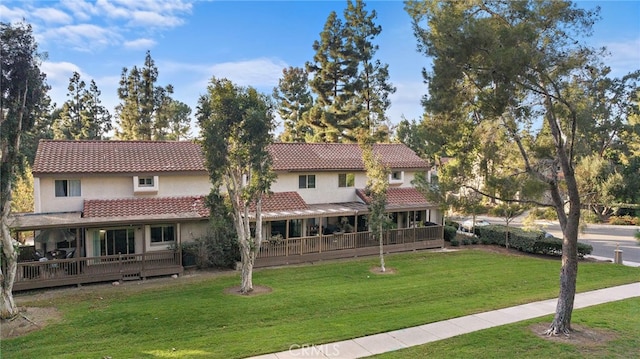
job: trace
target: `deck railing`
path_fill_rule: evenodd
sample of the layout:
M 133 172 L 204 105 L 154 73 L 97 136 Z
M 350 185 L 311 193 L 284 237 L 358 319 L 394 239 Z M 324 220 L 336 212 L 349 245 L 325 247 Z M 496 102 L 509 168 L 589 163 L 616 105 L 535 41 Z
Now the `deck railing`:
M 131 278 L 143 278 L 148 275 L 160 275 L 178 273 L 182 273 L 181 256 L 180 251 L 159 251 L 140 254 L 114 255 L 95 257 L 88 257 L 41 261 L 19 262 L 14 285 L 14 290 L 19 290 L 79 284 L 104 281 L 121 280 Z
M 309 254 L 318 254 L 328 252 L 379 246 L 378 240 L 372 236 L 371 232 L 358 232 L 356 233 L 346 233 L 327 235 L 320 235 L 304 237 L 263 241 L 257 259 L 263 258 L 286 257 Z M 443 226 L 429 226 L 427 227 L 421 227 L 389 230 L 384 233 L 383 245 L 387 246 L 409 244 L 424 241 L 441 240 L 443 237 Z

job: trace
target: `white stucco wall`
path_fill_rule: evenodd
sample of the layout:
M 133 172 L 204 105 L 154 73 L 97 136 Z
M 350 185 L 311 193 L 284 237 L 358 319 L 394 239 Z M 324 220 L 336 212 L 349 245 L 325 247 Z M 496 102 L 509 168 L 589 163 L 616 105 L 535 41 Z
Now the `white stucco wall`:
M 342 171 L 340 172 L 307 172 L 285 173 L 278 173 L 278 178 L 272 185 L 271 190 L 274 192 L 297 191 L 304 200 L 309 204 L 334 203 L 359 201 L 355 193 L 355 189 L 361 189 L 365 188 L 367 179 L 365 172 L 355 172 L 355 183 L 354 187 L 342 188 L 338 187 L 338 175 L 341 173 L 349 173 Z M 316 175 L 316 188 L 312 189 L 299 189 L 299 175 Z M 403 182 L 400 184 L 393 184 L 392 187 L 412 187 L 411 182 L 415 177 L 415 172 L 404 171 Z
M 90 176 L 80 177 L 76 176 L 35 178 L 34 182 L 39 184 L 34 187 L 34 196 L 36 200 L 36 213 L 82 211 L 84 199 L 108 199 L 131 198 L 158 197 L 187 196 L 205 195 L 210 192 L 210 184 L 208 176 L 204 175 L 159 175 L 158 180 L 158 192 L 143 194 L 134 193 L 133 175 L 127 176 L 120 175 L 118 176 Z M 55 197 L 55 180 L 81 180 L 81 197 Z

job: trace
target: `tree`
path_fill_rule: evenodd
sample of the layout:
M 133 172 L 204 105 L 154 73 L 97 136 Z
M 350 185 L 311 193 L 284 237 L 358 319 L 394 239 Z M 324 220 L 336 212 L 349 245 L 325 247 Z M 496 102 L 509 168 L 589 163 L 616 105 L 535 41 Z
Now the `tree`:
M 365 3 L 361 0 L 352 1 L 348 0 L 347 7 L 344 11 L 346 45 L 352 54 L 353 59 L 358 63 L 354 95 L 358 112 L 356 116 L 364 128 L 368 129 L 370 135 L 379 141 L 389 136 L 387 126 L 382 126 L 387 120 L 386 111 L 391 105 L 389 95 L 395 93 L 396 89 L 390 82 L 389 77 L 388 64 L 383 64 L 380 60 L 374 58 L 379 46 L 371 42 L 382 32 L 382 27 L 375 24 L 374 20 L 378 17 L 375 9 L 369 13 L 365 8 Z
M 314 142 L 354 142 L 356 138 L 355 130 L 362 126 L 357 117 L 358 109 L 357 104 L 354 100 L 355 84 L 358 62 L 354 60 L 352 50 L 347 46 L 344 25 L 335 12 L 331 12 L 320 35 L 320 41 L 316 40 L 313 45 L 315 54 L 312 62 L 307 62 L 306 67 L 307 72 L 313 76 L 309 84 L 316 97 L 315 104 L 304 116 L 306 124 L 313 130 L 310 140 Z
M 448 118 L 462 128 L 474 130 L 480 123 L 490 122 L 505 129 L 508 140 L 516 145 L 521 157 L 519 172 L 527 175 L 530 180 L 545 184 L 558 217 L 563 234 L 562 263 L 560 273 L 560 291 L 555 315 L 547 334 L 570 333 L 578 267 L 577 254 L 577 241 L 580 216 L 581 199 L 575 175 L 576 153 L 580 141 L 577 131 L 579 120 L 579 110 L 570 91 L 572 82 L 577 78 L 586 79 L 597 54 L 591 49 L 581 44 L 578 37 L 590 34 L 592 25 L 597 18 L 599 12 L 578 9 L 567 1 L 477 2 L 408 1 L 405 8 L 413 19 L 414 32 L 418 41 L 418 48 L 433 59 L 433 70 L 423 72 L 429 87 L 429 96 L 423 99 L 425 110 Z M 455 156 L 466 157 L 466 152 L 458 152 Z M 541 121 L 544 126 L 534 126 L 534 121 Z
M 39 66 L 44 55 L 38 52 L 38 47 L 33 35 L 32 27 L 25 23 L 10 24 L 0 23 L 1 68 L 0 87 L 0 201 L 0 232 L 1 236 L 0 273 L 1 292 L 0 305 L 0 318 L 5 319 L 17 315 L 18 311 L 13 298 L 12 291 L 17 269 L 17 243 L 11 236 L 8 220 L 11 211 L 12 195 L 12 187 L 17 174 L 21 171 L 24 158 L 20 150 L 21 135 L 33 127 L 36 119 L 46 113 L 48 104 L 46 77 L 40 70 Z
M 101 92 L 98 88 L 94 80 L 91 80 L 88 90 L 85 83 L 78 72 L 74 72 L 69 81 L 68 92 L 67 96 L 68 100 L 64 103 L 58 120 L 54 122 L 54 131 L 56 139 L 67 139 L 71 140 L 88 139 L 102 139 L 104 135 L 112 129 L 111 120 L 111 116 L 106 108 L 102 106 L 100 98 Z
M 362 157 L 367 176 L 367 183 L 365 189 L 365 193 L 370 202 L 368 206 L 369 210 L 369 224 L 372 236 L 379 241 L 379 250 L 380 266 L 381 272 L 386 272 L 385 265 L 383 245 L 384 240 L 383 235 L 390 221 L 386 213 L 387 192 L 389 185 L 389 170 L 382 162 L 379 156 L 374 153 L 372 139 L 367 131 L 360 139 L 360 147 L 362 151 Z
M 190 120 L 191 109 L 187 104 L 169 97 L 165 96 L 159 112 L 158 110 L 158 119 L 156 127 L 155 139 L 160 140 L 170 140 L 177 141 L 188 138 L 190 135 Z
M 170 84 L 164 87 L 156 86 L 158 71 L 149 51 L 147 51 L 144 66 L 139 69 L 135 66 L 129 71 L 125 66 L 122 71 L 118 96 L 122 102 L 116 106 L 117 122 L 120 128 L 115 132 L 118 138 L 126 140 L 156 140 L 164 137 L 168 126 L 168 116 L 162 113 L 171 101 L 170 96 L 173 92 L 173 88 Z
M 280 138 L 284 142 L 305 142 L 306 136 L 313 131 L 302 119 L 302 115 L 310 110 L 313 105 L 313 99 L 310 92 L 308 81 L 308 74 L 305 69 L 294 67 L 284 68 L 282 78 L 278 81 L 278 86 L 273 89 L 273 96 L 278 114 L 283 119 L 284 125 L 284 131 Z
M 206 165 L 213 185 L 211 196 L 220 197 L 220 188 L 224 187 L 233 209 L 232 214 L 240 248 L 242 268 L 241 293 L 247 293 L 253 290 L 252 274 L 254 262 L 260 249 L 262 238 L 262 197 L 267 194 L 275 176 L 271 168 L 271 159 L 266 147 L 272 140 L 270 133 L 275 127 L 271 104 L 268 98 L 250 87 L 246 88 L 240 87 L 225 79 L 218 79 L 213 77 L 208 87 L 208 93 L 200 98 L 196 116 L 201 129 L 202 145 L 206 160 Z M 255 207 L 255 227 L 251 229 L 250 209 Z

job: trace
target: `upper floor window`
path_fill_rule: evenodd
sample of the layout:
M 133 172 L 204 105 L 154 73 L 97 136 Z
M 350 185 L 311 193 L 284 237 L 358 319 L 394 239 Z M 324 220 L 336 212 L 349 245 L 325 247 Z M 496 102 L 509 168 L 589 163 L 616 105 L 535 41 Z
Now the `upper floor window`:
M 152 244 L 160 244 L 175 241 L 175 230 L 173 225 L 161 225 L 157 226 L 150 226 L 150 238 Z
M 152 177 L 138 177 L 138 186 L 141 187 L 153 187 L 154 185 L 154 178 Z
M 158 176 L 133 176 L 134 193 L 150 193 L 158 191 Z
M 81 196 L 81 185 L 80 180 L 55 180 L 55 197 L 76 197 Z
M 315 188 L 316 186 L 315 179 L 315 175 L 300 175 L 299 178 L 299 187 L 300 189 L 309 188 Z
M 404 171 L 392 171 L 389 175 L 389 183 L 392 184 L 402 184 L 404 181 Z
M 338 175 L 338 187 L 354 187 L 355 183 L 355 175 L 352 173 L 342 173 Z

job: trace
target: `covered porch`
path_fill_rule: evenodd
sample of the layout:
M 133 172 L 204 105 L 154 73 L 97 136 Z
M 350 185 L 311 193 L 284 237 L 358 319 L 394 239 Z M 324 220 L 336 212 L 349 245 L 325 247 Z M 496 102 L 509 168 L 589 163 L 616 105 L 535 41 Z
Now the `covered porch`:
M 201 197 L 183 198 L 161 199 L 161 203 L 152 199 L 136 200 L 107 200 L 85 201 L 84 212 L 78 212 L 13 215 L 10 226 L 14 232 L 35 231 L 34 241 L 32 245 L 22 247 L 14 285 L 14 291 L 97 282 L 142 279 L 153 276 L 183 274 L 181 246 L 183 239 L 190 240 L 207 231 L 208 210 L 200 209 L 204 206 Z
M 255 263 L 256 267 L 307 262 L 328 259 L 375 255 L 379 250 L 379 240 L 373 237 L 368 224 L 368 208 L 366 196 L 360 196 L 363 201 L 325 204 L 306 204 L 296 192 L 280 192 L 263 199 L 263 241 Z M 444 246 L 444 229 L 441 215 L 435 206 L 427 203 L 423 196 L 413 188 L 390 189 L 387 200 L 387 211 L 393 227 L 383 234 L 384 252 L 394 252 L 440 248 Z

